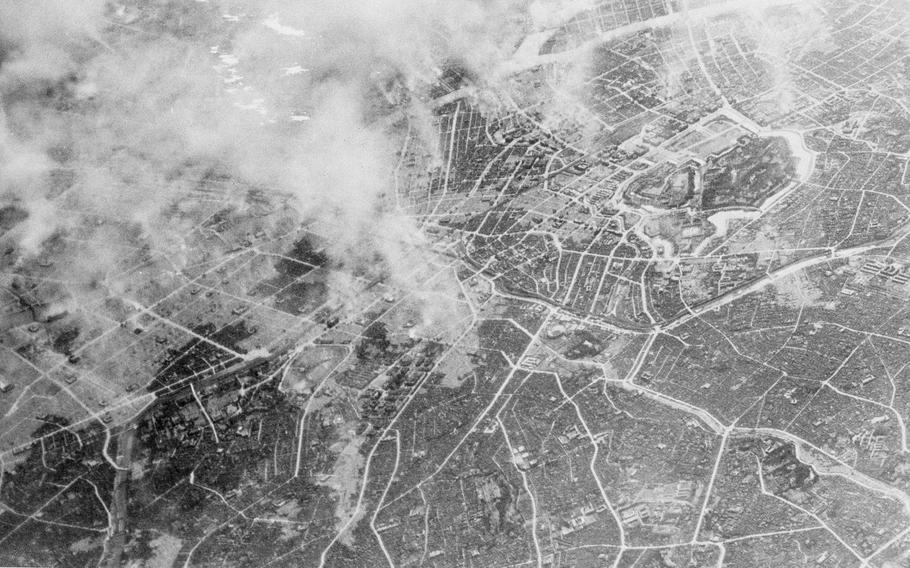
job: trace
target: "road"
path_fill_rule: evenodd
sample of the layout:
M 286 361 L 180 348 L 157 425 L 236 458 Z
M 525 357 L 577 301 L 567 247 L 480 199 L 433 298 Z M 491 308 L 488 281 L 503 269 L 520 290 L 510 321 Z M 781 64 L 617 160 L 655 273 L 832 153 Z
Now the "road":
M 798 272 L 824 262 L 853 257 L 878 249 L 890 247 L 905 236 L 902 230 L 909 225 L 906 224 L 896 231 L 894 235 L 884 240 L 864 245 L 836 250 L 831 249 L 785 266 L 760 278 L 699 305 L 680 315 L 665 324 L 657 326 L 658 331 L 671 330 L 709 311 L 719 308 L 745 296 L 757 291 L 774 282 Z
M 125 424 L 118 437 L 118 451 L 117 462 L 118 468 L 115 476 L 110 509 L 110 518 L 109 533 L 103 557 L 98 566 L 109 568 L 116 568 L 121 565 L 121 557 L 126 538 L 126 532 L 128 516 L 128 507 L 127 490 L 131 468 L 133 447 L 135 438 L 136 428 L 131 424 Z

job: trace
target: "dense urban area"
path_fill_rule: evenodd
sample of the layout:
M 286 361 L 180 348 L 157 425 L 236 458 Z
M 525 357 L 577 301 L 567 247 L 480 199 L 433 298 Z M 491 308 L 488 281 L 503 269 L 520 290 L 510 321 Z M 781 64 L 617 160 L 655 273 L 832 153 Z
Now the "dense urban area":
M 31 257 L 9 247 L 0 261 L 0 565 L 34 566 L 562 567 L 910 567 L 910 216 L 910 9 L 905 1 L 598 0 L 522 37 L 488 80 L 453 62 L 424 85 L 385 85 L 387 97 L 373 111 L 397 145 L 385 206 L 407 218 L 421 234 L 400 254 L 408 260 L 393 278 L 380 261 L 341 266 L 328 225 L 290 217 L 280 195 L 212 169 L 183 194 L 172 215 L 206 214 L 184 232 L 182 265 L 146 240 L 117 248 L 118 289 L 76 306 L 57 270 L 75 243 L 90 238 L 91 226 L 127 223 L 97 211 L 75 211 L 71 228 L 48 239 Z M 186 34 L 176 23 L 122 11 L 109 15 L 127 35 L 152 25 Z M 26 216 L 13 205 L 0 209 L 0 243 Z M 427 115 L 417 117 L 393 104 L 406 96 L 419 100 Z M 227 45 L 212 48 L 212 63 L 230 75 Z M 241 185 L 243 200 L 225 197 L 227 187 Z M 64 157 L 55 180 L 68 174 Z

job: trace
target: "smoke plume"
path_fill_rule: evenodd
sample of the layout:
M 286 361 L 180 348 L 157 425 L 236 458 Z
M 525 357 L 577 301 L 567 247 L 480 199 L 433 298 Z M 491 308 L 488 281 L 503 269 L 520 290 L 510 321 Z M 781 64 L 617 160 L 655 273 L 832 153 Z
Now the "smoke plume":
M 401 252 L 421 244 L 419 232 L 392 205 L 390 180 L 400 142 L 389 122 L 376 119 L 399 112 L 427 122 L 426 94 L 445 66 L 456 62 L 481 82 L 494 63 L 513 48 L 511 37 L 526 25 L 517 4 L 507 0 L 259 1 L 191 1 L 14 0 L 0 4 L 0 209 L 0 234 L 8 265 L 42 260 L 55 263 L 58 278 L 97 286 L 122 270 L 123 250 L 145 247 L 178 265 L 186 260 L 187 237 L 212 211 L 200 191 L 240 209 L 246 207 L 250 188 L 260 188 L 289 204 L 296 222 L 312 222 L 322 230 L 334 261 L 342 266 L 382 260 L 393 279 L 404 282 L 410 255 Z M 432 132 L 425 123 L 411 132 Z M 66 258 L 47 259 L 63 249 Z

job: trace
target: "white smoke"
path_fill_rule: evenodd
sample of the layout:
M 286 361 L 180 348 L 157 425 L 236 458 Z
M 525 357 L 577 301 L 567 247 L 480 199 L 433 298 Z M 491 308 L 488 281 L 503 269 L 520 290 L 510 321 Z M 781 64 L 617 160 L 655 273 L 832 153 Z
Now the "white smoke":
M 520 2 L 504 0 L 384 0 L 380 2 L 310 0 L 197 2 L 185 0 L 152 3 L 91 0 L 16 0 L 0 4 L 0 205 L 24 209 L 29 217 L 1 238 L 12 239 L 22 260 L 46 253 L 41 246 L 53 235 L 85 228 L 84 213 L 110 218 L 126 228 L 88 231 L 100 237 L 81 247 L 82 263 L 59 263 L 60 267 L 81 264 L 80 277 L 89 278 L 114 270 L 116 246 L 135 240 L 137 233 L 172 260 L 182 259 L 183 237 L 198 220 L 185 198 L 210 170 L 223 172 L 242 183 L 222 198 L 242 207 L 246 187 L 264 187 L 277 194 L 290 195 L 299 220 L 314 221 L 324 229 L 335 260 L 342 265 L 384 260 L 393 279 L 405 282 L 409 247 L 420 246 L 421 238 L 409 220 L 391 207 L 391 175 L 399 140 L 386 123 L 375 118 L 392 112 L 392 104 L 382 94 L 395 83 L 407 94 L 402 101 L 422 123 L 412 130 L 428 138 L 431 116 L 420 97 L 447 64 L 455 62 L 481 81 L 498 59 L 508 54 L 527 21 Z M 61 170 L 67 183 L 52 183 Z M 431 149 L 436 140 L 421 141 Z

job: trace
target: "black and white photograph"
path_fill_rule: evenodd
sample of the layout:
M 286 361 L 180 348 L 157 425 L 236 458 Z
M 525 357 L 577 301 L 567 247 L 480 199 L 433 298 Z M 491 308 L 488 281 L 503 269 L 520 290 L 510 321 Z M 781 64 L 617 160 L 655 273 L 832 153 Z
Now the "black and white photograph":
M 910 0 L 0 0 L 0 568 L 910 568 Z

